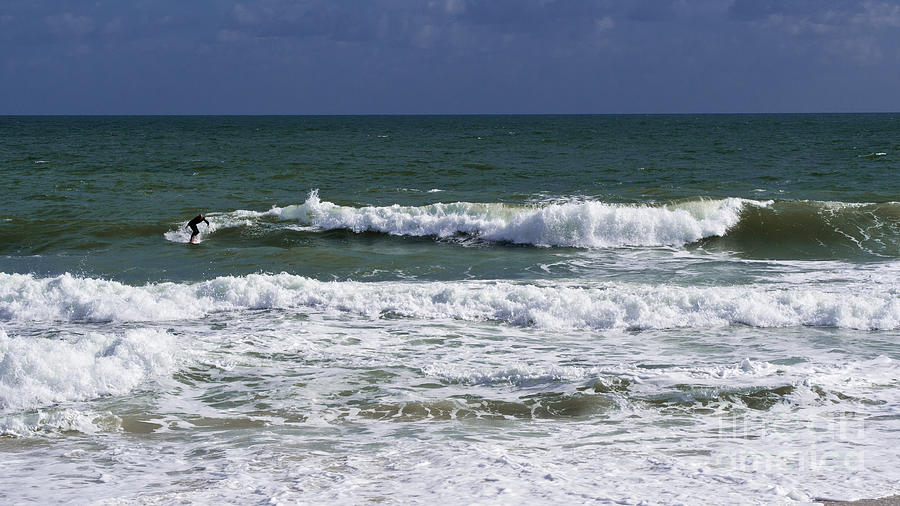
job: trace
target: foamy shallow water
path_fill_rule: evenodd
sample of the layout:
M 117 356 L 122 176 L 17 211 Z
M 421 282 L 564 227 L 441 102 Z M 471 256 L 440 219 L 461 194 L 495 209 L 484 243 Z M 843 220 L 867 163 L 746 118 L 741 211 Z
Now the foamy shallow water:
M 0 443 L 10 457 L 0 467 L 10 484 L 1 497 L 9 502 L 180 503 L 431 502 L 537 503 L 588 502 L 699 504 L 714 498 L 737 503 L 808 502 L 817 498 L 848 499 L 892 494 L 899 477 L 894 464 L 900 396 L 900 296 L 895 263 L 759 262 L 679 250 L 652 252 L 625 249 L 614 254 L 589 250 L 543 268 L 562 272 L 601 268 L 619 275 L 548 280 L 324 281 L 287 273 L 216 277 L 203 281 L 135 284 L 79 275 L 0 274 Z M 695 283 L 696 272 L 725 272 Z
M 632 331 L 621 329 L 554 329 L 489 321 L 378 315 L 305 307 L 219 310 L 192 319 L 134 322 L 56 322 L 10 319 L 3 322 L 0 364 L 3 444 L 11 458 L 0 465 L 7 480 L 21 485 L 2 492 L 9 502 L 175 503 L 180 501 L 230 503 L 482 501 L 487 503 L 583 501 L 701 503 L 714 496 L 726 502 L 808 501 L 816 497 L 845 498 L 889 494 L 900 477 L 892 464 L 900 391 L 896 332 L 833 328 L 720 326 Z

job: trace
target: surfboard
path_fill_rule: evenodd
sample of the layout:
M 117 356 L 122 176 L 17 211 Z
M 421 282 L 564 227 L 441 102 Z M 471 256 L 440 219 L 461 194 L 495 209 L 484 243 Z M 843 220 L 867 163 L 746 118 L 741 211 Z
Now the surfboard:
M 189 240 L 189 243 L 192 244 L 199 244 L 200 240 L 199 241 L 199 236 L 195 236 Z

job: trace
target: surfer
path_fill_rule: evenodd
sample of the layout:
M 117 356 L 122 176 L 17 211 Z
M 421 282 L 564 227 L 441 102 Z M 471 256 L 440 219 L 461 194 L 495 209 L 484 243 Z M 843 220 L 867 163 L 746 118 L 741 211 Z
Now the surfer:
M 196 217 L 189 221 L 185 227 L 186 228 L 191 228 L 192 234 L 189 242 L 194 242 L 196 237 L 199 233 L 197 226 L 200 222 L 205 222 L 209 228 L 209 223 L 203 215 L 202 213 Z

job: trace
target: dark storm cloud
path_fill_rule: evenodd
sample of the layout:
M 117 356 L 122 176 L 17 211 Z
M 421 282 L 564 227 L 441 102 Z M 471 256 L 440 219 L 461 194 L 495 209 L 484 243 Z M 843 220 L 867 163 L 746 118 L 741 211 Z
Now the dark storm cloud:
M 6 0 L 0 8 L 0 113 L 288 113 L 473 112 L 621 112 L 897 110 L 900 106 L 895 90 L 900 82 L 900 1 L 777 0 L 440 0 L 307 1 L 157 0 L 119 1 Z

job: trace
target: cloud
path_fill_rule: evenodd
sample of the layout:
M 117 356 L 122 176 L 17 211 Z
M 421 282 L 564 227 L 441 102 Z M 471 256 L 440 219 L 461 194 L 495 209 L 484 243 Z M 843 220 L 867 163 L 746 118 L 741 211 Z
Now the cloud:
M 657 21 L 670 20 L 676 15 L 671 1 L 655 0 L 636 0 L 632 2 L 628 12 L 628 19 L 640 22 L 652 22 Z
M 597 33 L 605 32 L 611 30 L 615 27 L 615 23 L 611 17 L 607 15 L 600 18 L 594 20 L 594 26 Z
M 814 0 L 735 0 L 728 11 L 731 18 L 738 21 L 774 25 L 780 26 L 788 31 L 798 34 L 809 33 L 824 33 L 841 30 L 895 28 L 900 27 L 900 6 L 895 2 L 880 1 Z
M 818 96 L 847 96 L 881 81 L 899 85 L 896 68 L 900 66 L 900 2 L 893 0 L 374 0 L 359 2 L 323 0 L 144 0 L 138 2 L 45 0 L 0 0 L 0 36 L 6 68 L 34 68 L 25 78 L 0 71 L 0 80 L 31 79 L 57 84 L 78 73 L 100 104 L 114 89 L 173 89 L 167 103 L 234 104 L 221 97 L 253 96 L 276 112 L 315 110 L 427 112 L 447 105 L 446 97 L 453 96 L 453 106 L 466 111 L 553 111 L 698 110 L 716 96 L 722 100 L 706 107 L 742 109 L 793 103 L 775 93 L 798 88 L 841 86 Z M 25 104 L 22 98 L 0 98 L 0 114 L 3 104 Z M 284 110 L 274 97 L 291 106 Z
M 771 15 L 779 13 L 783 2 L 776 0 L 735 0 L 729 8 L 729 15 L 735 20 L 745 22 L 763 20 Z
M 861 65 L 869 66 L 880 64 L 884 59 L 884 54 L 880 44 L 871 37 L 861 36 L 860 37 L 839 39 L 830 44 L 829 50 L 836 54 L 849 58 Z
M 246 7 L 241 4 L 235 4 L 232 9 L 232 15 L 234 19 L 239 25 L 248 26 L 253 26 L 259 24 L 261 17 L 258 10 Z M 265 17 L 271 17 L 271 12 L 265 12 Z
M 452 15 L 458 15 L 463 13 L 466 11 L 467 5 L 466 0 L 446 0 L 444 4 L 444 8 L 446 12 Z
M 814 18 L 809 16 L 798 17 L 790 16 L 780 13 L 769 14 L 762 25 L 768 27 L 773 27 L 784 31 L 792 35 L 804 35 L 808 34 L 817 35 L 826 35 L 834 32 L 840 28 L 833 21 L 835 17 L 834 13 L 827 13 Z
M 126 22 L 123 17 L 119 16 L 120 17 L 115 17 L 106 22 L 104 26 L 104 33 L 110 35 L 122 33 Z
M 62 36 L 73 36 L 78 37 L 88 35 L 94 31 L 94 23 L 93 19 L 87 16 L 74 14 L 67 12 L 60 15 L 51 15 L 46 18 L 46 22 L 52 32 Z
M 896 30 L 900 25 L 900 6 L 895 2 L 880 1 L 818 0 L 735 0 L 728 12 L 729 18 L 747 27 L 750 31 L 768 37 L 782 48 L 804 58 L 816 58 L 823 63 L 833 66 L 873 66 L 892 59 L 896 65 L 897 55 L 895 48 L 900 46 L 900 36 Z
M 900 28 L 900 5 L 894 3 L 866 1 L 863 5 L 863 10 L 852 17 L 852 23 L 865 28 L 873 28 L 877 29 L 890 28 Z
M 242 41 L 246 39 L 245 35 L 239 31 L 222 29 L 217 34 L 217 41 L 224 43 L 232 43 Z

